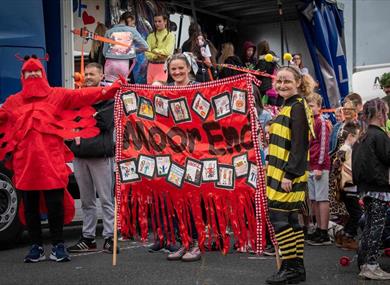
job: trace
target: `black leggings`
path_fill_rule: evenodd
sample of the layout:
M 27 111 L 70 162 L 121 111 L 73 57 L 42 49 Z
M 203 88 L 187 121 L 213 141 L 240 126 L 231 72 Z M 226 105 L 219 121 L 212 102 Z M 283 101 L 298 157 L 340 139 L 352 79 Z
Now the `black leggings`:
M 34 191 L 20 191 L 23 193 L 24 207 L 24 211 L 27 227 L 32 243 L 42 245 L 43 243 L 42 239 L 40 210 L 39 205 L 40 193 L 44 193 L 45 203 L 48 213 L 48 220 L 52 244 L 55 245 L 63 242 L 64 207 L 64 189 L 52 189 L 54 190 Z
M 298 211 L 284 211 L 272 210 L 272 208 L 269 212 L 269 216 L 272 224 L 273 224 L 276 233 L 277 233 L 283 230 L 287 227 L 290 226 L 292 227 L 294 231 L 302 230 L 302 226 L 299 224 L 298 215 Z
M 344 228 L 344 232 L 350 236 L 352 237 L 356 237 L 357 236 L 357 232 L 359 225 L 359 221 L 363 213 L 363 212 L 359 204 L 359 198 L 356 196 L 351 195 L 345 192 L 342 192 L 342 199 L 345 205 L 349 215 L 349 218 Z

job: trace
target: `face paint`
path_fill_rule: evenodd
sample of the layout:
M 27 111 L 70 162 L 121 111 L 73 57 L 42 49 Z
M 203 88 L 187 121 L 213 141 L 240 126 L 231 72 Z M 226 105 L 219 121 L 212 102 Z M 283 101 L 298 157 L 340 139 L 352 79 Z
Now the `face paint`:
M 298 88 L 300 84 L 300 82 L 295 79 L 294 74 L 293 72 L 287 69 L 281 69 L 277 74 L 275 82 L 275 88 L 278 94 L 285 99 L 287 99 L 297 94 L 298 94 Z

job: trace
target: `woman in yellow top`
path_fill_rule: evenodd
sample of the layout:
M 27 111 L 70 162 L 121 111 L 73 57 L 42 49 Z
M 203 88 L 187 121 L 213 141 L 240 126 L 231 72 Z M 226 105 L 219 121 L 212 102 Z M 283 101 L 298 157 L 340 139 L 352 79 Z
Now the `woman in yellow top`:
M 146 56 L 149 62 L 148 66 L 147 75 L 147 83 L 151 84 L 156 81 L 166 82 L 168 75 L 164 69 L 164 64 L 168 56 L 172 55 L 174 51 L 175 38 L 173 33 L 169 31 L 168 24 L 168 17 L 165 15 L 158 15 L 158 14 L 154 16 L 154 32 L 149 34 L 147 38 L 147 42 L 149 46 L 149 51 L 145 53 Z

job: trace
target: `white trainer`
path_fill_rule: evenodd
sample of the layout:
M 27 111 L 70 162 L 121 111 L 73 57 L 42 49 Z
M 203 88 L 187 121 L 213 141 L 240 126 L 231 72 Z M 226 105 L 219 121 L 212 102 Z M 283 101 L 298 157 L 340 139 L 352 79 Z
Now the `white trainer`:
M 375 280 L 390 280 L 390 273 L 387 272 L 383 270 L 379 267 L 379 264 L 372 265 L 368 264 L 365 264 L 361 266 L 361 272 L 359 273 L 359 277 Z

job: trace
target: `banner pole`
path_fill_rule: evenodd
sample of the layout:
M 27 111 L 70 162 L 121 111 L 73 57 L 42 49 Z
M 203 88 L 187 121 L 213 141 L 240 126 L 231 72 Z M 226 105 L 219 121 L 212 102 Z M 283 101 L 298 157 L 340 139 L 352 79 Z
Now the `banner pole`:
M 116 266 L 117 260 L 117 242 L 118 238 L 117 231 L 117 210 L 118 212 L 117 205 L 117 200 L 115 196 L 114 198 L 115 203 L 114 212 L 114 235 L 113 248 L 114 246 L 113 252 L 113 256 L 112 265 L 115 266 Z
M 279 249 L 278 245 L 274 245 L 275 253 L 276 262 L 277 270 L 279 270 L 281 266 L 281 262 L 279 253 Z
M 279 248 L 278 244 L 274 244 L 275 254 L 276 264 L 277 270 L 279 270 L 281 266 L 281 262 L 279 252 Z M 264 171 L 264 176 L 266 182 L 267 180 L 267 176 L 266 171 Z

